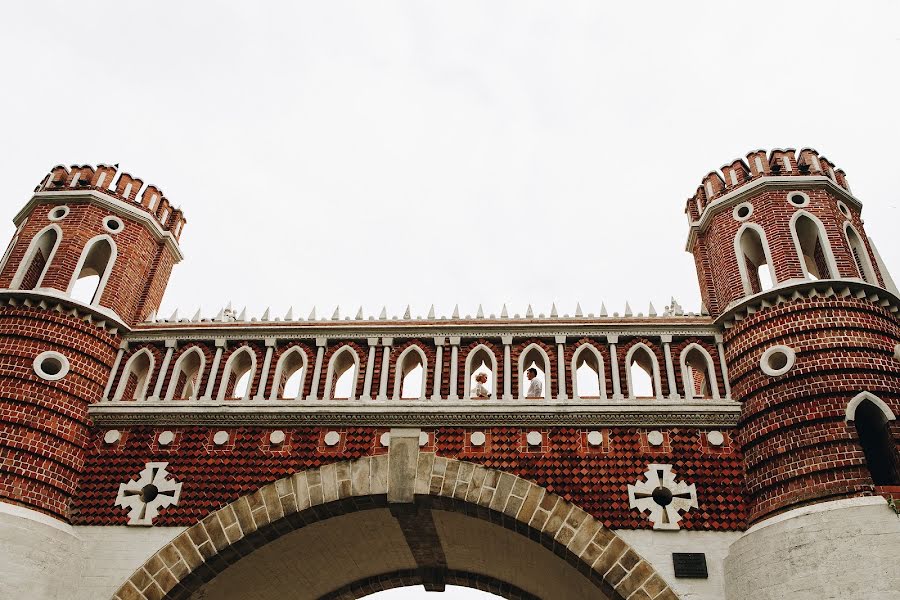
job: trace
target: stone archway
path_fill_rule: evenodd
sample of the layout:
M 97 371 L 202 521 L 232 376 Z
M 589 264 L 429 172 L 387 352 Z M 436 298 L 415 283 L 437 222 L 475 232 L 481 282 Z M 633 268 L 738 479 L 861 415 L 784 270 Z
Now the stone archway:
M 392 587 L 421 584 L 428 590 L 441 591 L 446 584 L 462 585 L 491 591 L 513 599 L 594 598 L 614 600 L 675 600 L 679 599 L 654 568 L 613 532 L 575 505 L 520 477 L 470 463 L 419 451 L 417 429 L 393 429 L 389 453 L 302 471 L 267 485 L 206 516 L 156 553 L 121 586 L 113 600 L 280 598 L 293 600 L 346 599 Z

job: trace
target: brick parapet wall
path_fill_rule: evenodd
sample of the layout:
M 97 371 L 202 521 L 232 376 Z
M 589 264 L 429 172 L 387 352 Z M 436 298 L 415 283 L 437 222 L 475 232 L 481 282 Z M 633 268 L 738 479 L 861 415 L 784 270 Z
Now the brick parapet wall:
M 787 302 L 758 311 L 725 332 L 725 345 L 733 396 L 744 404 L 738 436 L 745 455 L 750 522 L 799 505 L 833 498 L 872 494 L 874 487 L 854 425 L 845 422 L 847 405 L 859 392 L 867 391 L 881 398 L 895 413 L 900 412 L 900 363 L 893 356 L 895 346 L 900 340 L 900 324 L 893 314 L 863 299 L 814 298 Z M 796 351 L 794 367 L 781 376 L 768 376 L 759 368 L 763 352 L 773 345 L 784 345 Z M 895 427 L 894 438 L 900 439 Z
M 63 518 L 67 517 L 68 501 L 78 484 L 78 478 L 84 462 L 84 450 L 89 441 L 88 404 L 101 396 L 118 344 L 118 337 L 79 319 L 48 310 L 6 307 L 0 309 L 0 497 Z M 68 359 L 71 371 L 62 379 L 51 382 L 38 377 L 33 368 L 35 357 L 47 350 L 59 352 Z

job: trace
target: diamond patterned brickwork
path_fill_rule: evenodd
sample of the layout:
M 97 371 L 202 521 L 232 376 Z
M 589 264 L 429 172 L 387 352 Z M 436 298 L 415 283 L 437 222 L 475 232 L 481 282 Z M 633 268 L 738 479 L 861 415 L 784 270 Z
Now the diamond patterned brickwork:
M 670 463 L 680 479 L 697 486 L 699 508 L 686 514 L 681 526 L 686 529 L 709 530 L 741 530 L 745 525 L 741 455 L 728 441 L 722 448 L 708 446 L 703 429 L 664 429 L 667 443 L 662 450 L 645 445 L 646 431 L 633 428 L 604 429 L 604 443 L 597 450 L 586 445 L 586 430 L 577 428 L 543 428 L 544 442 L 540 448 L 528 448 L 525 439 L 529 428 L 482 428 L 489 442 L 476 450 L 467 441 L 473 429 L 451 427 L 429 430 L 429 444 L 421 450 L 476 463 L 535 482 L 588 512 L 609 528 L 652 528 L 645 515 L 629 507 L 627 485 L 640 479 L 649 463 Z M 155 525 L 190 525 L 224 504 L 291 473 L 359 457 L 385 453 L 379 439 L 385 428 L 333 428 L 342 438 L 334 447 L 323 443 L 329 428 L 283 428 L 287 439 L 277 447 L 269 443 L 270 428 L 231 428 L 229 441 L 221 447 L 210 442 L 217 428 L 175 428 L 175 442 L 165 447 L 155 442 L 162 428 L 136 427 L 125 430 L 121 441 L 111 446 L 102 443 L 103 431 L 96 430 L 80 488 L 72 504 L 72 523 L 87 525 L 125 524 L 127 515 L 113 506 L 118 485 L 151 461 L 169 462 L 168 471 L 184 485 L 178 506 L 162 511 Z

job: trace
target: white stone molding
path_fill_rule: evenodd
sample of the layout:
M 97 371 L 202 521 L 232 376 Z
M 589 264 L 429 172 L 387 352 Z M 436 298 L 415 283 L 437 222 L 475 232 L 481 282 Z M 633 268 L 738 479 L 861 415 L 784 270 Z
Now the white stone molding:
M 41 378 L 48 381 L 57 381 L 65 377 L 68 373 L 70 369 L 70 361 L 63 355 L 54 351 L 44 351 L 36 356 L 32 364 L 34 372 Z
M 250 365 L 249 369 L 250 377 L 243 399 L 246 400 L 251 397 L 251 392 L 257 368 L 256 353 L 254 349 L 246 345 L 238 348 L 233 351 L 226 362 L 224 367 L 217 398 L 220 402 L 225 399 L 228 392 L 229 381 L 234 371 L 234 362 L 242 355 L 249 355 Z M 236 384 L 239 378 L 236 378 L 234 383 Z M 241 373 L 242 377 L 247 371 Z
M 120 344 L 111 372 L 106 384 L 102 397 L 103 400 L 110 400 L 110 394 L 114 380 L 117 374 L 125 351 L 128 347 L 128 341 L 123 340 Z
M 122 436 L 120 431 L 115 429 L 111 429 L 106 431 L 103 439 L 105 444 L 110 445 L 115 444 L 121 440 Z
M 841 277 L 830 243 L 825 226 L 819 218 L 805 210 L 799 209 L 791 216 L 789 228 L 792 238 L 798 261 L 799 261 L 805 277 L 811 279 L 808 268 L 804 259 L 801 243 L 796 228 L 797 221 L 802 217 L 808 217 L 817 229 L 817 233 L 829 271 L 829 277 L 820 279 L 828 279 L 832 278 L 837 279 Z
M 541 446 L 543 439 L 543 434 L 539 431 L 533 430 L 526 433 L 526 440 L 529 446 Z
M 497 392 L 497 379 L 498 370 L 496 357 L 492 349 L 484 344 L 478 344 L 467 353 L 465 363 L 465 368 L 463 398 L 467 399 L 471 398 L 472 376 L 473 371 L 478 366 L 473 367 L 472 362 L 477 353 L 483 350 L 487 354 L 490 359 L 490 367 L 493 379 L 492 383 L 490 400 L 496 400 L 498 395 Z
M 573 399 L 577 401 L 582 398 L 581 392 L 578 387 L 578 381 L 577 372 L 580 365 L 579 361 L 583 353 L 589 353 L 596 359 L 598 374 L 598 381 L 601 400 L 608 400 L 606 385 L 605 367 L 602 355 L 591 343 L 585 343 L 578 347 L 575 351 L 571 360 L 570 367 L 573 395 Z
M 223 339 L 215 339 L 214 342 L 216 349 L 212 365 L 210 371 L 205 393 L 203 397 L 204 400 L 211 400 L 214 387 L 218 375 L 218 371 L 222 355 L 227 342 Z
M 809 206 L 811 200 L 808 194 L 802 191 L 798 190 L 792 190 L 787 192 L 786 197 L 787 200 L 790 205 L 799 208 L 805 207 Z M 798 203 L 794 201 L 794 197 L 798 196 L 802 198 L 801 202 Z
M 364 381 L 363 393 L 361 398 L 364 400 L 371 400 L 371 390 L 377 350 L 378 338 L 368 338 L 367 341 L 369 350 L 368 351 L 367 366 Z
M 231 436 L 228 431 L 222 430 L 218 430 L 214 435 L 212 439 L 213 443 L 218 446 L 225 445 L 229 441 Z
M 660 374 L 658 362 L 655 352 L 643 342 L 638 342 L 630 347 L 625 358 L 625 368 L 627 389 L 629 398 L 634 398 L 633 388 L 631 374 L 631 369 L 632 359 L 637 352 L 644 352 L 649 355 L 652 367 L 652 378 L 654 386 L 654 396 L 659 400 L 663 399 Z
M 459 400 L 458 389 L 458 376 L 459 362 L 458 357 L 460 338 L 451 336 L 448 341 L 451 345 L 451 359 L 449 399 L 454 401 Z
M 161 446 L 167 446 L 171 444 L 175 439 L 175 433 L 171 430 L 165 430 L 160 433 L 157 439 L 158 444 Z
M 120 376 L 118 385 L 114 396 L 114 400 L 119 401 L 123 400 L 123 395 L 125 391 L 135 363 L 140 357 L 145 356 L 148 358 L 149 365 L 145 374 L 138 380 L 135 391 L 135 400 L 145 400 L 147 397 L 147 391 L 152 377 L 155 371 L 155 359 L 152 353 L 147 348 L 143 348 L 131 356 L 126 363 Z
M 613 387 L 613 400 L 619 400 L 624 399 L 621 388 L 617 350 L 618 336 L 607 336 L 610 350 L 611 362 L 611 366 L 610 364 Z
M 763 352 L 760 361 L 760 367 L 763 372 L 770 377 L 774 377 L 782 375 L 790 370 L 793 366 L 796 360 L 796 353 L 790 347 L 783 345 L 776 345 L 770 347 Z M 777 367 L 771 364 L 772 359 L 778 355 L 784 355 L 784 364 Z
M 744 202 L 734 207 L 732 214 L 733 217 L 736 221 L 743 222 L 749 219 L 752 215 L 753 211 L 753 205 L 749 202 Z
M 120 484 L 115 505 L 129 510 L 129 515 L 128 525 L 151 526 L 153 521 L 161 509 L 178 504 L 182 487 L 182 483 L 174 481 L 166 469 L 168 462 L 148 462 L 136 478 L 128 482 Z
M 557 346 L 557 359 L 558 375 L 557 373 L 559 390 L 558 398 L 560 401 L 564 401 L 568 399 L 565 375 L 565 352 L 566 336 L 556 336 L 555 339 Z
M 511 346 L 514 336 L 506 335 L 501 337 L 501 341 L 504 349 L 504 356 L 503 360 L 504 368 L 504 387 L 502 399 L 506 400 L 510 400 L 514 397 L 512 396 L 511 355 Z
M 654 530 L 680 530 L 681 512 L 687 512 L 692 508 L 698 508 L 696 488 L 694 484 L 688 484 L 676 480 L 672 465 L 664 464 L 649 464 L 643 481 L 639 480 L 634 485 L 628 484 L 629 506 L 642 512 L 649 512 L 648 518 L 653 524 Z
M 323 363 L 325 348 L 327 344 L 327 338 L 322 337 L 316 339 L 317 352 L 312 383 L 308 400 L 314 400 L 318 398 L 318 390 L 321 379 L 321 375 Z
M 88 303 L 92 305 L 99 305 L 103 296 L 104 291 L 117 259 L 118 252 L 117 245 L 111 236 L 107 234 L 101 234 L 89 240 L 85 245 L 82 251 L 75 269 L 72 274 L 70 281 L 66 290 L 66 294 L 71 294 L 78 280 L 86 260 L 94 246 L 104 241 L 110 245 L 110 255 L 99 283 L 94 293 L 93 297 Z
M 271 445 L 279 445 L 283 444 L 286 439 L 286 435 L 284 431 L 280 430 L 273 430 L 269 436 L 269 441 Z
M 533 351 L 537 351 L 543 362 L 544 381 L 543 384 L 543 399 L 549 402 L 552 396 L 552 379 L 551 362 L 546 352 L 541 346 L 536 343 L 531 343 L 520 351 L 518 362 L 519 386 L 519 397 L 523 398 L 526 397 L 528 381 L 525 375 L 525 370 L 530 366 L 525 364 L 526 358 Z
M 264 343 L 266 350 L 260 375 L 260 380 L 255 397 L 258 400 L 264 400 L 265 396 L 265 390 L 273 352 L 277 341 L 273 338 L 269 338 L 264 341 Z
M 159 400 L 162 388 L 174 350 L 177 345 L 177 341 L 173 339 L 165 341 L 166 352 L 158 374 L 154 390 L 149 400 Z
M 34 287 L 39 288 L 46 273 L 54 258 L 63 236 L 61 227 L 54 223 L 42 228 L 38 233 L 34 235 L 27 249 L 20 262 L 15 275 L 10 285 L 10 289 L 16 290 L 20 288 L 21 284 L 31 265 L 40 246 L 42 240 L 50 231 L 54 231 L 56 235 L 56 239 L 48 254 L 47 258 L 41 273 Z
M 47 219 L 53 222 L 57 222 L 63 220 L 70 212 L 70 207 L 64 204 L 53 207 L 47 214 Z
M 432 400 L 439 400 L 441 396 L 442 375 L 443 363 L 443 349 L 445 341 L 445 338 L 441 337 L 435 337 L 434 341 L 436 348 L 436 354 L 435 369 L 434 371 Z
M 102 225 L 105 230 L 112 234 L 117 234 L 124 230 L 125 226 L 124 222 L 116 216 L 109 216 L 103 219 Z
M 173 400 L 182 371 L 184 362 L 192 355 L 198 356 L 199 360 L 199 367 L 194 375 L 193 390 L 190 400 L 196 400 L 200 395 L 199 385 L 202 379 L 204 373 L 206 361 L 205 355 L 200 348 L 195 346 L 181 353 L 172 370 L 172 374 L 168 388 L 164 400 L 169 401 Z
M 862 402 L 867 401 L 872 403 L 881 410 L 887 421 L 896 421 L 896 415 L 884 401 L 870 392 L 865 391 L 858 394 L 848 403 L 845 414 L 845 422 L 850 422 L 855 421 L 856 410 Z
M 335 370 L 338 365 L 338 361 L 342 360 L 344 355 L 349 354 L 353 364 L 347 368 L 352 368 L 355 370 L 350 392 L 348 398 L 350 400 L 356 399 L 356 391 L 360 375 L 360 358 L 351 345 L 345 345 L 333 353 L 328 363 L 325 385 L 322 396 L 324 400 L 332 400 L 332 390 L 334 385 L 347 369 L 336 375 Z
M 474 446 L 483 446 L 486 440 L 486 437 L 484 433 L 480 431 L 475 431 L 470 434 L 470 443 Z
M 292 355 L 299 355 L 301 362 L 300 366 L 289 375 L 290 378 L 297 370 L 301 370 L 303 374 L 298 394 L 298 399 L 302 397 L 306 379 L 308 375 L 308 358 L 306 353 L 300 346 L 295 346 L 282 353 L 277 362 L 273 378 L 272 388 L 269 397 L 270 401 L 278 400 L 281 395 L 280 391 L 281 381 L 285 363 L 289 360 Z M 264 390 L 264 381 L 260 387 Z
M 390 358 L 393 343 L 393 339 L 389 337 L 384 337 L 382 340 L 382 363 L 379 381 L 379 392 L 377 398 L 381 400 L 387 400 L 387 390 L 389 374 Z M 326 392 L 325 396 L 327 399 L 328 395 Z
M 426 354 L 415 342 L 405 349 L 396 359 L 395 364 L 393 395 L 393 400 L 400 400 L 402 395 L 403 381 L 408 372 L 405 368 L 406 357 L 413 353 L 418 354 L 422 368 L 421 385 L 419 399 L 424 400 L 427 396 L 426 386 L 428 373 L 428 363 Z
M 682 380 L 684 387 L 684 395 L 687 400 L 691 400 L 695 398 L 693 382 L 689 376 L 689 366 L 686 361 L 688 355 L 692 350 L 696 350 L 703 356 L 706 366 L 707 378 L 711 396 L 715 399 L 719 399 L 720 397 L 714 363 L 712 357 L 704 347 L 697 343 L 691 343 L 684 348 L 680 354 L 679 358 L 682 372 Z
M 603 433 L 597 430 L 593 430 L 587 433 L 587 441 L 589 445 L 594 446 L 600 446 L 603 442 Z
M 720 431 L 716 430 L 712 430 L 706 433 L 708 443 L 714 446 L 721 446 L 724 442 L 724 435 Z
M 716 335 L 715 341 L 718 351 L 720 369 L 722 374 L 725 393 L 725 399 L 731 399 L 731 390 L 728 369 L 724 350 L 723 337 L 720 335 Z
M 340 443 L 341 439 L 341 435 L 338 431 L 331 430 L 326 433 L 324 437 L 324 443 L 328 446 L 333 447 Z
M 752 230 L 758 235 L 771 280 L 768 285 L 760 279 L 760 285 L 761 289 L 769 289 L 778 284 L 778 278 L 765 232 L 761 226 L 755 223 L 746 223 L 740 227 L 735 235 L 733 243 L 734 249 L 735 261 L 738 265 L 740 275 L 745 296 L 749 295 L 753 293 L 750 279 L 750 275 L 747 270 L 746 262 L 743 258 L 745 254 L 742 243 L 743 237 L 747 234 L 748 230 Z

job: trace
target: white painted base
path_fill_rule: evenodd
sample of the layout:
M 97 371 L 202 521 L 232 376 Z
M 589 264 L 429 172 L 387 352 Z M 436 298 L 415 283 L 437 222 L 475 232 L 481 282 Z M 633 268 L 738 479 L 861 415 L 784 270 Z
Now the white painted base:
M 881 497 L 866 497 L 822 503 L 788 512 L 756 524 L 740 539 L 733 544 L 725 561 L 726 600 L 899 600 L 900 600 L 900 569 L 897 565 L 900 554 L 900 520 Z
M 72 527 L 42 513 L 18 506 L 0 502 L 0 598 L 36 600 L 103 600 L 111 597 L 122 583 L 155 552 L 185 529 L 180 527 Z
M 723 600 L 725 593 L 725 587 L 723 561 L 731 544 L 741 538 L 743 532 L 675 531 L 631 530 L 616 530 L 616 534 L 633 547 L 636 552 L 646 559 L 678 594 L 681 600 Z M 675 578 L 672 554 L 676 552 L 681 553 L 705 553 L 709 577 L 705 579 Z

